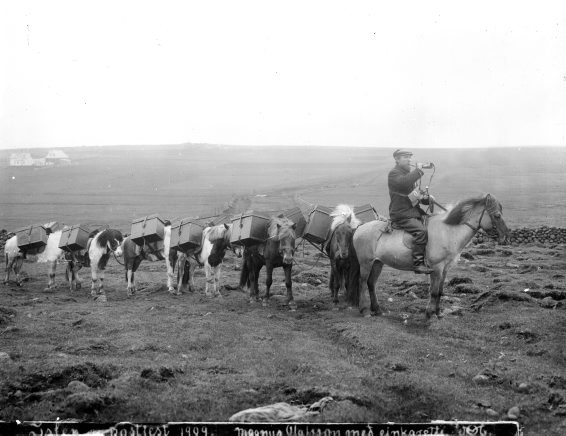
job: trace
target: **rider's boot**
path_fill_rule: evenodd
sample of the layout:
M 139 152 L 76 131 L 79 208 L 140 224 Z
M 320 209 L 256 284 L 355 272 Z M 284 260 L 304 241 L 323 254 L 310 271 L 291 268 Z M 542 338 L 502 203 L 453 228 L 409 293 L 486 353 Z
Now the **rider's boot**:
M 412 255 L 414 270 L 415 274 L 432 274 L 433 270 L 425 265 L 424 261 L 425 259 L 425 253 L 426 245 L 417 245 L 415 244 L 413 248 Z

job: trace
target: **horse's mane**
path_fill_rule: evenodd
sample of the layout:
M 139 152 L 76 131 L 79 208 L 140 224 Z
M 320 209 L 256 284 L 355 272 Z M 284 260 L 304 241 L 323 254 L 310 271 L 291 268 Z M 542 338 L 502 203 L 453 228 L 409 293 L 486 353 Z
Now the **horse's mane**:
M 224 239 L 225 241 L 229 241 L 231 234 L 232 224 L 228 224 L 228 228 L 226 228 L 224 224 L 220 224 L 214 226 L 208 227 L 204 230 L 203 235 L 205 237 L 211 242 L 214 242 L 220 239 Z
M 477 205 L 484 204 L 486 201 L 486 196 L 482 196 L 480 197 L 470 198 L 457 203 L 446 215 L 443 220 L 444 223 L 450 225 L 458 225 L 464 223 L 470 216 L 473 210 Z
M 121 244 L 123 238 L 122 234 L 119 230 L 113 229 L 107 229 L 102 231 L 97 234 L 97 243 L 99 247 L 105 247 L 109 241 L 114 240 Z
M 294 222 L 288 218 L 282 215 L 277 216 L 272 216 L 268 223 L 268 234 L 269 238 L 276 240 L 280 240 L 287 237 L 296 238 L 294 226 Z
M 356 217 L 353 209 L 350 205 L 340 204 L 331 212 L 330 216 L 334 217 L 331 226 L 331 231 L 333 231 L 340 225 L 347 222 L 349 217 L 350 219 L 349 225 L 352 229 L 356 229 L 362 222 Z

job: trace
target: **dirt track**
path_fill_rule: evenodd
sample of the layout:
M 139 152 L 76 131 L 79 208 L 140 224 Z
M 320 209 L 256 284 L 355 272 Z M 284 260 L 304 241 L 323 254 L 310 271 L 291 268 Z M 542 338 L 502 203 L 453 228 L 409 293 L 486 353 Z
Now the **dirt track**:
M 222 300 L 205 298 L 203 272 L 197 270 L 197 292 L 176 297 L 166 293 L 164 264 L 143 263 L 138 278 L 141 290 L 135 298 L 126 298 L 122 267 L 111 261 L 106 276 L 108 303 L 98 305 L 90 299 L 87 288 L 71 294 L 64 284 L 62 270 L 58 274 L 59 289 L 46 293 L 45 265 L 25 264 L 28 279 L 20 289 L 11 283 L 2 287 L 3 300 L 0 309 L 0 335 L 3 353 L 0 419 L 52 420 L 57 417 L 76 418 L 92 421 L 165 421 L 188 420 L 224 421 L 241 409 L 285 401 L 296 404 L 309 404 L 329 394 L 334 400 L 317 419 L 335 422 L 425 422 L 433 419 L 488 420 L 507 419 L 507 410 L 516 405 L 528 434 L 562 434 L 566 411 L 566 382 L 563 332 L 566 327 L 565 256 L 563 246 L 529 246 L 513 247 L 478 246 L 467 249 L 459 265 L 449 275 L 450 284 L 442 302 L 445 318 L 427 325 L 423 313 L 427 300 L 427 286 L 424 277 L 386 269 L 378 297 L 390 312 L 380 317 L 360 318 L 358 312 L 345 307 L 333 308 L 327 288 L 328 268 L 326 259 L 320 259 L 313 248 L 300 246 L 293 284 L 298 310 L 291 313 L 285 305 L 282 272 L 275 272 L 275 295 L 268 307 L 249 304 L 247 295 L 232 289 L 238 282 L 238 259 L 227 258 L 224 267 Z

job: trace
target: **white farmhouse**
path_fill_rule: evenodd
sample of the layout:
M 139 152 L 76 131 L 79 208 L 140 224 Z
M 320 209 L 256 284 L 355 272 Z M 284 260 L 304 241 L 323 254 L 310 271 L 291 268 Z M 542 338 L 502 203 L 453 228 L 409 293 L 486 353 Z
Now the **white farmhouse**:
M 50 165 L 51 164 L 57 164 L 61 165 L 70 164 L 71 160 L 68 155 L 61 150 L 50 150 L 45 158 L 46 164 Z
M 10 156 L 10 166 L 33 166 L 34 164 L 34 160 L 31 155 L 32 154 L 27 152 L 24 152 L 20 153 L 12 153 Z

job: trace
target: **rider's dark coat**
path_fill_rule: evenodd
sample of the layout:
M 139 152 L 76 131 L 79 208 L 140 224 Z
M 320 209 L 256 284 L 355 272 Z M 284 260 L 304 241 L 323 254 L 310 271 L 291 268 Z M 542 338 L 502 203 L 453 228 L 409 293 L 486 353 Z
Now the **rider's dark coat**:
M 418 202 L 414 207 L 408 196 L 416 187 L 416 182 L 423 176 L 424 172 L 416 168 L 412 172 L 397 165 L 389 172 L 388 179 L 388 184 L 390 197 L 389 216 L 392 221 L 410 218 L 415 218 L 419 219 L 426 213 L 420 208 Z

